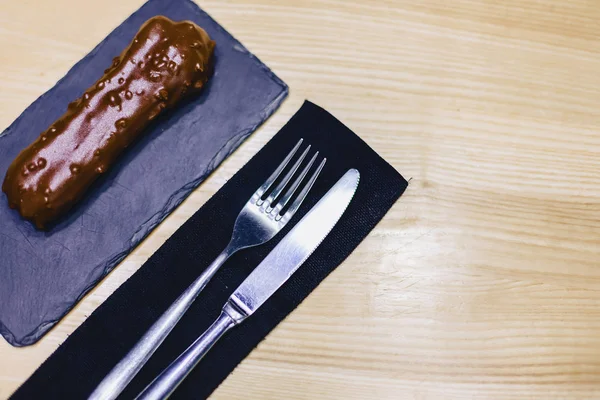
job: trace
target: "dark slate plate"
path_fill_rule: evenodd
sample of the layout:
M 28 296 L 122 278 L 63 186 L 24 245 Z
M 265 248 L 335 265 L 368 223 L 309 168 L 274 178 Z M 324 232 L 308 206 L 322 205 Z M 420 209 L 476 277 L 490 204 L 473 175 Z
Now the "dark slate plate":
M 192 20 L 205 29 L 217 43 L 215 74 L 202 95 L 158 121 L 93 189 L 80 205 L 48 232 L 40 232 L 8 207 L 5 195 L 0 196 L 0 332 L 13 346 L 23 346 L 35 343 L 144 238 L 246 138 L 276 110 L 287 94 L 288 87 L 215 21 L 190 0 L 150 0 L 118 27 L 89 54 L 72 68 L 63 79 L 26 109 L 13 124 L 0 135 L 0 179 L 4 178 L 7 168 L 15 156 L 65 111 L 68 103 L 82 94 L 131 40 L 144 21 L 153 16 L 163 14 L 175 20 Z

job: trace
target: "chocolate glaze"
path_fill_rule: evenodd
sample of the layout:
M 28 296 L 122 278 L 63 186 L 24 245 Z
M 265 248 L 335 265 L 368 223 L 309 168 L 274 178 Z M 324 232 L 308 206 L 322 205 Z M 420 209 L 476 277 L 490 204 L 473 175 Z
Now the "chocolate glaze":
M 130 44 L 113 62 L 101 78 L 78 99 L 71 103 L 65 113 L 38 137 L 36 141 L 22 151 L 9 167 L 2 188 L 7 196 L 10 207 L 17 209 L 22 217 L 31 221 L 40 229 L 63 215 L 77 203 L 96 179 L 108 170 L 118 157 L 161 112 L 176 105 L 183 97 L 199 92 L 208 80 L 212 72 L 214 43 L 205 31 L 190 21 L 175 22 L 163 16 L 157 16 L 146 21 Z

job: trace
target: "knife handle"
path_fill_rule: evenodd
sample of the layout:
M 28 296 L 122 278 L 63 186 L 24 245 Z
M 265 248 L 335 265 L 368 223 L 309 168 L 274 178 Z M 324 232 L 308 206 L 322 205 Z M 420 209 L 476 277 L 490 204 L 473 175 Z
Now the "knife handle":
M 136 400 L 156 400 L 168 398 L 218 340 L 231 328 L 237 324 L 237 321 L 224 309 L 214 323 L 193 343 L 139 394 Z

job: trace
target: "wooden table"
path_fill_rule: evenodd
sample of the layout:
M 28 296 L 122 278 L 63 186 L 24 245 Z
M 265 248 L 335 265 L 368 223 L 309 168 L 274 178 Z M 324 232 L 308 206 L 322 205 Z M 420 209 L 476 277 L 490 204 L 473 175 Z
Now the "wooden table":
M 150 256 L 159 246 L 285 123 L 307 97 L 340 118 L 412 182 L 409 189 L 374 231 L 338 269 L 238 367 L 214 394 L 213 399 L 283 399 L 447 399 L 600 398 L 600 9 L 596 1 L 444 0 L 407 1 L 313 0 L 210 0 L 200 4 L 291 86 L 290 96 L 279 111 L 216 171 L 196 192 L 38 344 L 17 350 L 0 339 L 0 399 L 9 396 L 76 327 Z M 3 0 L 0 6 L 0 128 L 4 128 L 119 23 L 142 4 L 142 0 L 75 1 Z

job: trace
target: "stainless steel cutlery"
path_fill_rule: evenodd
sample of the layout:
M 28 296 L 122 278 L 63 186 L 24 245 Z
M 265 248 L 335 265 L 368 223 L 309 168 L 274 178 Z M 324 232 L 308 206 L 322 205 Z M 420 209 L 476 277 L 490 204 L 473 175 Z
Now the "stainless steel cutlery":
M 285 175 L 281 176 L 289 163 L 302 145 L 301 139 L 266 181 L 252 195 L 239 214 L 235 222 L 230 242 L 208 267 L 175 301 L 151 327 L 129 352 L 110 372 L 88 398 L 94 400 L 113 400 L 119 395 L 135 376 L 172 330 L 210 280 L 229 257 L 237 251 L 262 244 L 273 238 L 289 221 L 299 208 L 321 171 L 326 160 L 322 160 L 304 184 L 303 183 L 316 160 L 318 153 L 317 151 L 288 188 L 289 183 L 299 169 L 310 150 L 310 145 L 305 149 Z M 294 200 L 290 201 L 296 192 L 298 192 Z M 277 178 L 281 178 L 276 186 Z
M 136 399 L 143 400 L 155 400 L 167 398 L 177 387 L 217 341 L 230 329 L 241 323 L 250 316 L 276 292 L 308 258 L 328 234 L 343 214 L 353 197 L 359 182 L 359 172 L 351 168 L 291 230 L 242 283 L 230 297 L 223 307 L 221 313 L 214 323 L 183 353 L 160 374 Z

